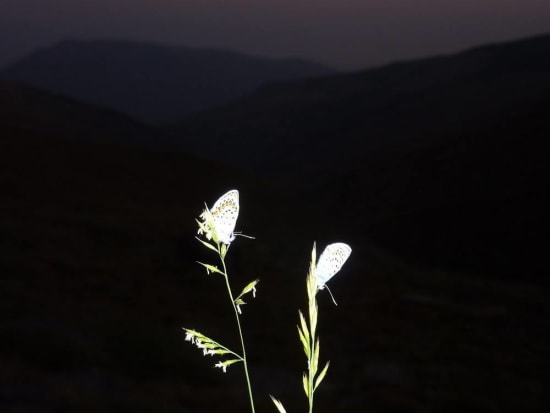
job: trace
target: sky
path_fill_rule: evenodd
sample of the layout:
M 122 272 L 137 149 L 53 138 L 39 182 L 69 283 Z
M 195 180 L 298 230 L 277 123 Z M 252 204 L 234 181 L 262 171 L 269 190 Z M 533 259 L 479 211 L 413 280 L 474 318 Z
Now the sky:
M 258 56 L 281 58 L 294 57 L 310 59 L 342 70 L 355 70 L 380 65 L 394 61 L 455 52 L 479 45 L 516 39 L 550 32 L 550 0 L 270 0 L 0 0 L 0 66 L 7 64 L 38 48 L 48 46 L 62 39 L 82 39 L 111 38 L 142 41 L 181 46 L 225 48 Z

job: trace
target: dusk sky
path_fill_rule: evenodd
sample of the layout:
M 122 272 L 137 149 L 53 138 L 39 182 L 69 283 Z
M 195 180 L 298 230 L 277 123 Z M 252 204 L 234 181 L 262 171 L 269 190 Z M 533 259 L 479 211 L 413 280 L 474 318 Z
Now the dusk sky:
M 46 46 L 65 38 L 116 38 L 186 46 L 226 48 L 254 55 L 272 57 L 300 57 L 314 60 L 342 69 L 360 69 L 398 60 L 454 52 L 473 46 L 521 38 L 537 34 L 550 33 L 550 0 L 283 0 L 0 0 L 0 65 L 6 64 L 36 48 Z

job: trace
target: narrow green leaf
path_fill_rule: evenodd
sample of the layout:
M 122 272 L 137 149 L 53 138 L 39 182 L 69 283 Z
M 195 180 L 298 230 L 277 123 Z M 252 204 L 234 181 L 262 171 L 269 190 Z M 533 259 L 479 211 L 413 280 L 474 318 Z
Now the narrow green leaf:
M 299 326 L 297 326 L 300 339 L 300 340 L 302 343 L 304 348 L 304 352 L 307 358 L 309 358 L 310 350 L 308 341 L 305 334 L 303 332 Z
M 316 334 L 317 323 L 318 319 L 318 310 L 317 303 L 314 301 L 310 307 L 310 332 L 312 339 L 313 340 Z
M 270 397 L 275 405 L 279 413 L 287 413 L 281 402 L 270 395 Z
M 307 398 L 308 397 L 309 399 L 309 393 L 308 378 L 306 374 L 304 372 L 302 381 L 303 383 L 303 387 Z
M 202 265 L 206 269 L 208 273 L 218 273 L 223 275 L 223 272 L 213 265 L 207 264 L 200 262 L 197 261 L 198 264 Z
M 222 348 L 223 347 L 219 343 L 214 340 L 195 330 L 189 329 L 185 329 L 184 327 L 184 329 L 189 336 L 194 337 L 200 341 L 204 347 L 210 349 L 218 347 Z
M 216 252 L 218 252 L 217 248 L 213 245 L 208 242 L 204 241 L 197 237 L 194 237 L 205 246 L 210 249 Z
M 315 371 L 314 375 L 317 371 L 317 367 L 319 367 L 319 355 L 320 349 L 319 340 L 318 338 L 315 342 L 315 348 L 313 351 L 313 363 L 315 366 Z
M 299 309 L 299 315 L 300 319 L 301 329 L 305 337 L 307 344 L 308 348 L 309 347 L 311 338 L 309 334 L 307 324 L 304 316 L 302 312 Z
M 314 389 L 315 391 L 326 375 L 330 362 L 330 361 L 326 363 L 326 364 L 322 371 L 320 372 L 316 379 Z
M 319 358 L 320 348 L 319 339 L 317 339 L 315 345 L 314 349 L 314 353 L 312 363 L 312 367 L 313 375 L 315 375 L 318 369 L 319 363 Z
M 228 366 L 235 363 L 242 361 L 243 360 L 237 359 L 230 359 L 232 360 L 227 360 L 221 363 L 225 366 Z
M 212 351 L 215 353 L 213 354 L 219 355 L 230 354 L 231 352 L 227 350 L 223 349 L 219 349 Z
M 253 290 L 258 283 L 260 279 L 256 279 L 244 287 L 242 291 L 237 298 L 239 298 L 251 291 Z
M 191 329 L 183 328 L 183 329 L 189 337 L 193 337 L 200 338 L 202 341 L 203 334 L 193 329 Z

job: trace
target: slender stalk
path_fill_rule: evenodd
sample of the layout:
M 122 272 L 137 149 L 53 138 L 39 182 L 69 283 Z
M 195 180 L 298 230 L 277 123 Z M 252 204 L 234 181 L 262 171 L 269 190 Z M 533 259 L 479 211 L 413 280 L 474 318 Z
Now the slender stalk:
M 328 369 L 329 363 L 327 363 L 323 369 L 319 372 L 319 355 L 320 347 L 319 340 L 317 336 L 318 308 L 316 297 L 318 286 L 316 279 L 316 249 L 314 244 L 312 252 L 312 256 L 310 268 L 307 279 L 308 313 L 308 320 L 306 320 L 300 311 L 300 319 L 299 334 L 306 353 L 308 364 L 308 371 L 304 375 L 304 389 L 307 395 L 309 407 L 309 413 L 313 412 L 314 393 L 321 382 L 324 378 Z
M 312 277 L 315 271 L 315 261 L 312 262 L 312 267 L 308 276 L 307 284 L 308 294 L 308 313 L 310 332 L 310 350 L 308 360 L 308 389 L 309 413 L 313 413 L 314 389 L 314 383 L 317 367 L 317 360 L 315 360 L 316 348 L 317 343 L 316 336 L 317 313 L 316 292 L 316 287 L 313 282 Z
M 314 377 L 314 373 L 311 367 L 312 360 L 308 360 L 309 367 L 308 370 L 308 391 L 309 413 L 313 413 L 313 403 L 314 399 L 313 395 L 314 391 L 313 387 Z M 314 345 L 315 344 L 312 344 L 312 345 L 310 350 L 312 355 L 313 354 L 315 350 Z M 312 343 L 315 343 L 314 342 L 312 339 Z
M 254 401 L 251 383 L 248 368 L 246 352 L 243 334 L 242 331 L 239 314 L 234 299 L 230 285 L 225 262 L 224 254 L 221 249 L 221 244 L 218 245 L 218 250 L 222 265 L 223 269 L 223 274 L 225 279 L 228 292 L 232 305 L 234 311 L 237 324 L 241 343 L 242 354 L 242 358 L 247 385 L 251 409 L 252 413 L 255 413 Z

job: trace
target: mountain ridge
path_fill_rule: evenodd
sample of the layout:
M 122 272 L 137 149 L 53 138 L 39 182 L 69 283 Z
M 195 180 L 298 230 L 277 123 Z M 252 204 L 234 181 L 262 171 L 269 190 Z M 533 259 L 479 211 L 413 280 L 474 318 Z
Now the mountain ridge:
M 0 127 L 8 137 L 7 130 L 26 136 L 54 137 L 57 139 L 82 140 L 131 146 L 142 146 L 159 149 L 165 147 L 166 137 L 162 130 L 139 122 L 128 116 L 110 109 L 81 102 L 72 98 L 51 92 L 47 92 L 30 86 L 0 80 L 0 112 L 4 115 L 0 117 Z
M 263 83 L 291 78 L 321 75 L 334 72 L 334 70 L 320 64 L 300 59 L 273 59 L 257 57 L 222 49 L 203 49 L 119 40 L 66 40 L 38 50 L 0 69 L 0 78 L 25 84 L 72 97 L 82 101 L 110 108 L 127 114 L 139 120 L 151 123 L 160 123 L 178 120 L 204 109 L 225 103 L 250 92 Z
M 268 85 L 248 96 L 223 107 L 206 112 L 180 123 L 174 130 L 184 134 L 195 150 L 222 160 L 231 148 L 237 148 L 231 160 L 245 167 L 266 171 L 284 161 L 294 169 L 312 169 L 311 159 L 319 159 L 318 164 L 354 155 L 357 151 L 398 145 L 409 142 L 426 140 L 422 135 L 434 137 L 466 122 L 491 121 L 523 109 L 532 103 L 547 101 L 550 88 L 550 34 L 498 45 L 482 46 L 456 54 L 397 63 L 353 73 Z M 200 141 L 205 138 L 214 143 L 206 150 L 201 147 Z M 289 153 L 286 149 L 287 144 L 295 150 Z M 339 141 L 339 145 L 330 145 L 331 140 Z M 526 53 L 531 59 L 524 60 Z

